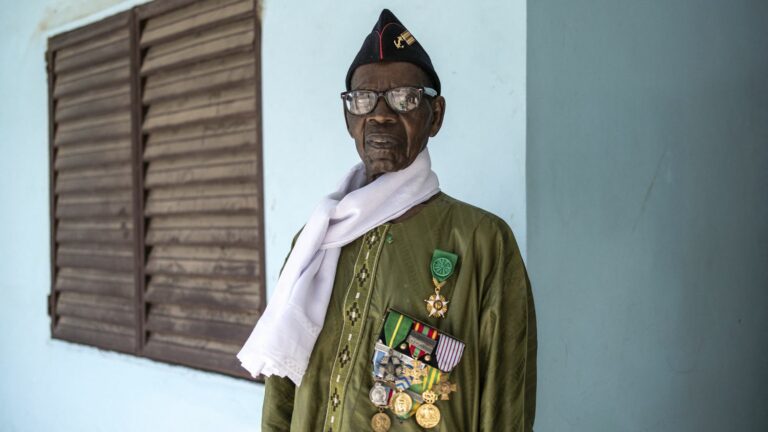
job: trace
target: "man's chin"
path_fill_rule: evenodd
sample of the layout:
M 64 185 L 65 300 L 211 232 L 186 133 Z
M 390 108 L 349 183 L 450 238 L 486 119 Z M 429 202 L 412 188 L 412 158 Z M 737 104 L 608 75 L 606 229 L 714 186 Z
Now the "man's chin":
M 396 160 L 383 158 L 377 159 L 369 159 L 369 162 L 366 167 L 369 177 L 376 177 L 384 173 L 398 171 L 403 168 L 398 164 Z

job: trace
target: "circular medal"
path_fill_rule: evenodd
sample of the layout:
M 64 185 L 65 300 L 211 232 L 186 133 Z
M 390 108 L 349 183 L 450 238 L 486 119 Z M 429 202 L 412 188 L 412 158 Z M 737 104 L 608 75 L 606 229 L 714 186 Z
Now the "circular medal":
M 371 402 L 378 407 L 387 406 L 388 398 L 388 389 L 381 384 L 377 382 L 370 390 L 369 395 Z
M 422 404 L 416 412 L 416 420 L 418 424 L 422 427 L 426 429 L 432 428 L 438 425 L 440 421 L 441 415 L 439 409 L 435 405 L 429 404 Z
M 383 412 L 379 412 L 372 417 L 371 422 L 371 427 L 374 432 L 388 432 L 391 426 L 391 421 L 387 414 Z
M 399 392 L 395 395 L 394 395 L 391 401 L 391 408 L 395 415 L 402 418 L 407 418 L 409 415 L 413 405 L 412 399 L 407 393 L 403 392 Z

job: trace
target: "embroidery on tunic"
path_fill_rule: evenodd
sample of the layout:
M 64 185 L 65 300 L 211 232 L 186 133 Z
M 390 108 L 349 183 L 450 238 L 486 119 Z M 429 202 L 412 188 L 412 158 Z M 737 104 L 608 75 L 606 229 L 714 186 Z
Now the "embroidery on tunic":
M 329 432 L 338 428 L 338 421 L 341 417 L 343 410 L 346 387 L 350 376 L 351 366 L 358 353 L 363 325 L 368 313 L 374 278 L 378 261 L 389 225 L 381 225 L 366 233 L 356 260 L 353 270 L 353 277 L 347 289 L 343 308 L 344 314 L 343 324 L 332 370 L 329 392 L 329 396 L 323 430 Z

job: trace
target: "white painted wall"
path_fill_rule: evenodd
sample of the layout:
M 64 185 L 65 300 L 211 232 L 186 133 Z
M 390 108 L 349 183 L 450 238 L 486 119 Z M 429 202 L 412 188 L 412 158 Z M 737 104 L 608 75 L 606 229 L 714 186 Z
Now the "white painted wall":
M 525 69 L 526 5 L 524 0 L 479 2 L 441 1 L 290 1 L 267 0 L 263 15 L 263 68 L 266 218 L 268 286 L 272 287 L 293 234 L 302 225 L 318 197 L 332 189 L 345 171 L 357 160 L 352 141 L 346 133 L 338 93 L 343 90 L 345 71 L 383 6 L 392 9 L 429 52 L 443 84 L 447 113 L 443 129 L 430 145 L 434 167 L 446 193 L 497 213 L 510 223 L 525 250 Z M 0 431 L 135 431 L 139 430 L 230 431 L 258 430 L 263 390 L 258 384 L 49 339 L 46 299 L 50 285 L 49 264 L 47 94 L 43 55 L 47 37 L 126 9 L 141 1 L 30 0 L 25 2 L 2 1 L 0 12 L 0 254 Z

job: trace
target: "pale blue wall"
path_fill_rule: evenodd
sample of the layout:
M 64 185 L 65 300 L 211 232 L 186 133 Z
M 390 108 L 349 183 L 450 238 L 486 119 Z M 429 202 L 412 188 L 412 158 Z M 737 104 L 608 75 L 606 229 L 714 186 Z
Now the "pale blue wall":
M 265 180 L 268 282 L 271 287 L 294 232 L 303 222 L 318 197 L 331 189 L 356 158 L 351 141 L 345 132 L 339 97 L 348 64 L 384 6 L 391 8 L 428 50 L 441 77 L 448 106 L 444 129 L 431 145 L 434 167 L 446 192 L 499 214 L 511 224 L 523 248 L 525 244 L 525 0 L 472 3 L 455 0 L 436 2 L 399 0 L 390 2 L 269 0 L 264 7 L 263 24 Z M 22 2 L 3 1 L 0 11 L 0 264 L 0 431 L 137 431 L 141 430 L 228 431 L 259 430 L 262 387 L 247 382 L 49 339 L 45 302 L 49 287 L 48 177 L 46 85 L 43 57 L 46 37 L 127 8 L 140 1 L 33 0 Z
M 699 432 L 722 431 L 757 432 L 768 430 L 768 51 L 768 2 L 761 0 L 606 0 L 600 1 L 538 0 L 529 2 L 528 29 L 528 165 L 529 268 L 536 295 L 540 333 L 538 430 L 548 432 Z

